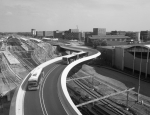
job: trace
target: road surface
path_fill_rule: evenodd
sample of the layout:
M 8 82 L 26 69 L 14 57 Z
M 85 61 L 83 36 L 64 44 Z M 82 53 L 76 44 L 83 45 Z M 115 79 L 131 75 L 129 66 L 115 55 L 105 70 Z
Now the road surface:
M 67 115 L 67 114 L 64 109 L 59 99 L 57 91 L 57 83 L 58 79 L 66 65 L 62 65 L 61 63 L 55 63 L 50 65 L 45 68 L 44 69 L 44 79 L 42 80 L 42 84 L 40 85 L 40 89 L 36 91 L 27 91 L 25 95 L 24 104 L 24 115 Z

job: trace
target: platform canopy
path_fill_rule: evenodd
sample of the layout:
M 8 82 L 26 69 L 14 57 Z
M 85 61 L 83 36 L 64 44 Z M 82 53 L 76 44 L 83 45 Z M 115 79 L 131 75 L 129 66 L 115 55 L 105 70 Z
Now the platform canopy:
M 21 64 L 20 63 L 9 51 L 3 51 L 4 54 L 8 61 L 11 65 L 17 64 Z

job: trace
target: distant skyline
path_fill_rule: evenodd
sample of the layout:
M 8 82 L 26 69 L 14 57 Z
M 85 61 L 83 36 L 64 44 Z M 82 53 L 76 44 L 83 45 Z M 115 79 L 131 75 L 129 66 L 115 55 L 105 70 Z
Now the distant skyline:
M 61 30 L 76 29 L 78 25 L 79 31 L 92 31 L 94 27 L 95 28 L 106 28 L 107 32 L 115 30 L 120 31 L 135 31 L 150 30 L 150 0 L 0 0 L 0 32 L 29 32 L 32 28 L 37 30 L 38 31 L 46 31 Z

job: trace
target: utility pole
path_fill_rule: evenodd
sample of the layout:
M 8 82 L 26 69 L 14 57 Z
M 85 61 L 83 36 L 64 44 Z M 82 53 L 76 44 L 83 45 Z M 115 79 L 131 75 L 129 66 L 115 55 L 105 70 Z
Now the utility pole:
M 140 68 L 139 79 L 138 89 L 138 93 L 137 102 L 139 102 L 139 94 L 140 96 L 139 92 L 140 94 L 140 88 L 141 82 L 140 84 L 141 80 L 140 82 L 141 76 L 141 71 L 142 59 L 143 47 L 141 53 Z
M 79 41 L 81 41 L 80 38 L 80 32 L 78 30 L 78 35 Z M 78 29 L 78 24 L 77 26 L 77 31 Z
M 128 104 L 129 98 L 129 91 L 127 91 L 127 97 L 126 106 L 126 110 L 129 110 Z

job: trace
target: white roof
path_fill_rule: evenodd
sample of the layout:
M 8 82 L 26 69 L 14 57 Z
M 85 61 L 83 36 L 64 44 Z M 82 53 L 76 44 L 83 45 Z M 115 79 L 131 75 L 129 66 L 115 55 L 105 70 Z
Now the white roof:
M 11 65 L 12 64 L 20 64 L 20 62 L 8 51 L 3 51 L 3 52 L 5 56 Z
M 43 41 L 35 38 L 31 38 L 29 39 L 34 40 L 38 42 L 39 42 Z
M 41 38 L 44 39 L 51 40 L 51 38 Z
M 58 38 L 53 38 L 50 40 L 54 40 L 52 41 L 58 40 Z
M 19 38 L 25 41 L 29 40 L 26 38 L 21 37 Z
M 75 54 L 78 54 L 87 53 L 82 51 L 78 53 Z
M 150 49 L 150 45 L 144 45 L 147 47 Z
M 77 56 L 74 54 L 70 54 L 72 55 L 67 55 L 62 58 L 67 58 L 65 57 L 69 58 L 73 56 Z

